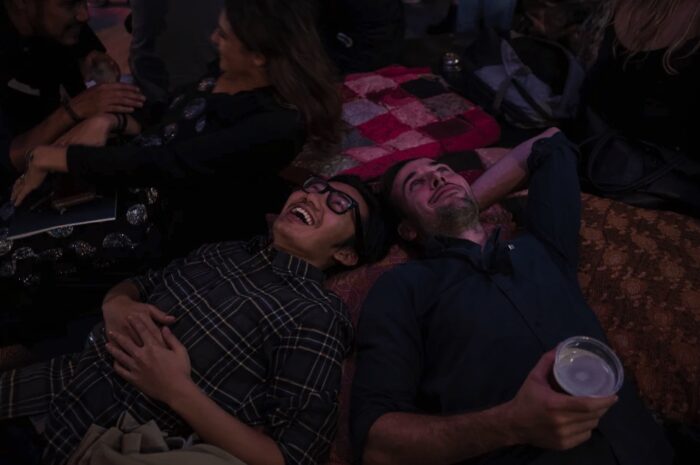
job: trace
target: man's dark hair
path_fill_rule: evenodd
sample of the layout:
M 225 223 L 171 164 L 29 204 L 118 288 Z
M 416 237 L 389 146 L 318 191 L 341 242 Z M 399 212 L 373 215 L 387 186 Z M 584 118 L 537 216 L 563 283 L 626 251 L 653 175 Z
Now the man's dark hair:
M 396 163 L 389 168 L 382 176 L 380 180 L 380 190 L 379 194 L 381 205 L 384 211 L 387 227 L 390 232 L 390 240 L 398 239 L 398 235 L 397 228 L 403 218 L 404 220 L 404 214 L 401 206 L 396 203 L 392 197 L 392 188 L 397 175 L 400 170 L 409 163 L 416 159 L 408 159 Z
M 358 176 L 350 175 L 337 175 L 328 180 L 331 182 L 336 182 L 345 184 L 351 186 L 359 192 L 368 207 L 368 213 L 367 218 L 362 218 L 363 236 L 363 251 L 357 251 L 359 256 L 358 265 L 375 262 L 384 257 L 388 251 L 389 245 L 387 226 L 384 218 L 382 206 L 378 198 L 372 191 L 369 186 L 362 181 Z M 357 242 L 354 236 L 348 242 L 342 245 L 354 246 Z

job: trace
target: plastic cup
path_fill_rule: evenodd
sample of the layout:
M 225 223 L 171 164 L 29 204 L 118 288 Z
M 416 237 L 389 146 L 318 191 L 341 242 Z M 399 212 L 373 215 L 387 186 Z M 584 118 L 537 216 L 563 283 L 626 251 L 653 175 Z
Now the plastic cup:
M 554 377 L 561 389 L 573 396 L 603 397 L 615 394 L 622 386 L 624 378 L 623 368 L 619 359 L 612 349 L 597 339 L 585 336 L 574 336 L 563 341 L 557 347 L 553 371 Z

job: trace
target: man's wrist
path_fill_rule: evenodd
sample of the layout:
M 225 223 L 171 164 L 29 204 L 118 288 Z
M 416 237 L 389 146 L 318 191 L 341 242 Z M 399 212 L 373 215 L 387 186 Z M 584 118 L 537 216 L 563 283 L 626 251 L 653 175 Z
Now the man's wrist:
M 116 307 L 130 304 L 135 302 L 131 296 L 124 294 L 117 294 L 113 295 L 107 295 L 103 301 L 102 306 L 103 310 Z
M 494 412 L 502 421 L 502 434 L 503 432 L 506 447 L 519 445 L 527 442 L 523 438 L 522 431 L 518 423 L 514 408 L 514 401 L 512 400 L 493 408 Z
M 182 381 L 178 381 L 171 383 L 171 389 L 164 396 L 163 401 L 174 411 L 179 414 L 181 414 L 183 409 L 188 405 L 195 396 L 203 394 L 202 392 L 196 384 L 188 376 L 187 379 Z

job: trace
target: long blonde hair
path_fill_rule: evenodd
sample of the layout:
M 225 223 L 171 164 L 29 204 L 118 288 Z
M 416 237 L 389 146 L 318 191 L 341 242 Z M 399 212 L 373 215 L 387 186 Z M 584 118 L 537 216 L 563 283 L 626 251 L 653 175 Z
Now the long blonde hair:
M 700 49 L 700 39 L 689 51 L 679 54 L 690 41 L 697 37 L 700 30 L 700 1 L 674 0 L 613 0 L 613 11 L 615 16 L 627 13 L 624 18 L 617 18 L 626 21 L 627 30 L 631 32 L 628 38 L 628 47 L 621 47 L 620 40 L 616 39 L 616 52 L 619 48 L 626 55 L 625 64 L 638 55 L 650 44 L 657 42 L 662 32 L 661 26 L 676 15 L 682 15 L 689 18 L 687 25 L 681 34 L 677 35 L 664 52 L 662 62 L 664 70 L 669 74 L 677 74 L 678 72 L 675 66 L 677 60 L 686 58 Z

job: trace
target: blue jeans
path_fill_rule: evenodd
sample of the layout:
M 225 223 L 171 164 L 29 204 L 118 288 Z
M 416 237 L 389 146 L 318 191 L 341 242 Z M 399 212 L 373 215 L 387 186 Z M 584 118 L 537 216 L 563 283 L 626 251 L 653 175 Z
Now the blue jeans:
M 493 28 L 499 31 L 506 31 L 510 30 L 514 12 L 516 6 L 517 0 L 458 0 L 456 32 L 468 32 L 477 33 L 483 27 L 488 27 Z

